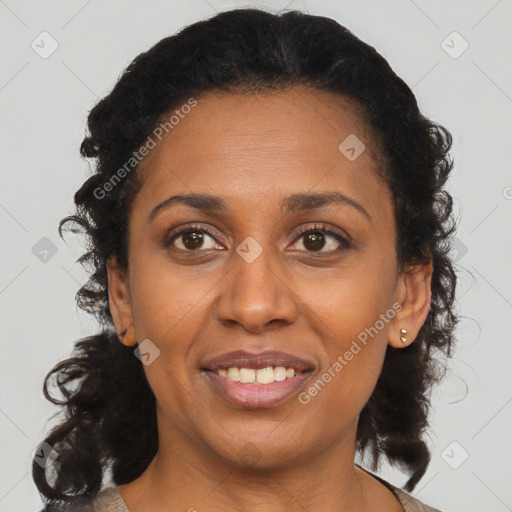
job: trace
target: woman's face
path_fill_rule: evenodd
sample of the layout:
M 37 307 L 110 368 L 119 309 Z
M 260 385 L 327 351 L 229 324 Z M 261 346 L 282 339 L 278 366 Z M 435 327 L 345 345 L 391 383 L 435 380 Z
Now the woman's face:
M 197 103 L 143 161 L 144 183 L 134 202 L 129 225 L 129 271 L 126 280 L 109 264 L 111 306 L 117 325 L 134 329 L 136 340 L 143 345 L 146 375 L 156 397 L 161 451 L 167 446 L 226 461 L 268 467 L 309 459 L 331 446 L 353 448 L 357 418 L 376 384 L 389 338 L 400 336 L 396 315 L 404 288 L 400 285 L 395 248 L 396 231 L 391 193 L 375 172 L 379 164 L 365 125 L 350 101 L 300 87 L 270 95 L 205 94 L 197 98 Z M 179 231 L 192 227 L 191 233 L 179 235 Z M 177 196 L 191 196 L 188 200 L 169 199 Z

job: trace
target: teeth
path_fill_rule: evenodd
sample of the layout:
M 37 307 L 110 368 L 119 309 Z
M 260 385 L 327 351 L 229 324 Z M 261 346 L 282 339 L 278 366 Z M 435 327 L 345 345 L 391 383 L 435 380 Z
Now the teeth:
M 266 384 L 271 383 L 275 381 L 275 377 L 273 368 L 271 367 L 266 367 L 268 368 L 258 369 L 256 373 L 256 379 L 258 383 L 262 384 Z
M 274 370 L 275 381 L 281 381 L 285 380 L 287 376 L 286 373 L 286 368 L 284 367 L 275 367 Z
M 272 366 L 256 370 L 255 369 L 231 367 L 227 369 L 222 368 L 217 371 L 219 376 L 226 377 L 232 381 L 244 383 L 267 384 L 274 382 L 284 381 L 288 378 L 292 378 L 297 374 L 293 368 L 277 367 L 270 367 Z
M 238 368 L 229 368 L 227 372 L 227 376 L 230 380 L 235 381 L 240 381 L 240 377 L 239 370 Z
M 239 374 L 239 379 L 241 383 L 251 383 L 255 381 L 256 375 L 256 371 L 253 369 L 241 368 Z

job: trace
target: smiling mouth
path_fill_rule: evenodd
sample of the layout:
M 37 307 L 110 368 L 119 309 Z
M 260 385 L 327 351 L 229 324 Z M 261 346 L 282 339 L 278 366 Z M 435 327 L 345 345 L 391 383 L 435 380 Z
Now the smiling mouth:
M 276 382 L 282 382 L 304 372 L 294 370 L 294 368 L 281 366 L 268 366 L 260 369 L 234 367 L 224 368 L 220 368 L 214 371 L 216 374 L 233 382 L 239 382 L 244 384 L 257 385 L 267 385 Z
M 221 355 L 204 363 L 200 368 L 210 388 L 221 397 L 237 407 L 248 408 L 266 408 L 276 406 L 286 401 L 299 392 L 314 372 L 316 367 L 314 362 L 289 354 L 277 351 L 268 351 L 257 353 L 252 353 L 242 350 Z

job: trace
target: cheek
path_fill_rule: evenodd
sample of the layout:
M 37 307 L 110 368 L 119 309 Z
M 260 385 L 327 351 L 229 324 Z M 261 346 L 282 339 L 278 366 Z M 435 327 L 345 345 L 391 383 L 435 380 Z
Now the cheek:
M 350 422 L 355 420 L 373 392 L 382 366 L 387 347 L 387 333 L 390 325 L 379 319 L 379 315 L 373 314 L 368 303 L 361 303 L 361 309 L 354 304 L 339 312 L 337 324 L 331 326 L 336 334 L 323 332 L 325 355 L 323 363 L 318 374 L 311 381 L 299 398 L 300 403 L 323 416 L 323 421 L 327 431 L 333 435 Z
M 320 321 L 316 322 L 319 337 L 323 340 L 324 356 L 320 373 L 305 399 L 316 397 L 329 402 L 323 405 L 337 414 L 347 413 L 348 409 L 356 416 L 371 394 L 381 370 L 388 342 L 388 334 L 396 312 L 393 306 L 394 283 L 392 268 L 382 260 L 377 260 L 373 266 L 360 269 L 356 273 L 352 268 L 334 278 L 308 288 L 317 292 L 310 294 L 308 301 Z
M 369 329 L 373 332 L 372 338 L 386 338 L 389 328 L 390 321 L 394 316 L 394 311 L 392 307 L 396 281 L 392 267 L 382 259 L 378 259 L 368 264 L 364 264 L 361 260 L 356 264 L 339 269 L 322 279 L 311 279 L 303 282 L 301 293 L 310 309 L 320 321 L 318 325 L 322 328 L 322 338 L 327 340 L 332 349 L 342 350 L 348 344 L 359 337 L 364 341 L 365 333 Z M 380 320 L 382 314 L 386 321 Z M 378 332 L 374 332 L 375 323 Z
M 214 289 L 219 277 L 217 272 L 202 270 L 193 265 L 180 267 L 171 264 L 164 254 L 153 255 L 142 253 L 133 256 L 131 290 L 134 321 L 138 339 L 143 336 L 166 344 L 168 339 L 175 340 L 191 338 L 199 325 L 198 317 L 204 309 L 204 305 L 208 298 L 208 293 Z M 189 334 L 183 338 L 180 334 L 184 332 Z

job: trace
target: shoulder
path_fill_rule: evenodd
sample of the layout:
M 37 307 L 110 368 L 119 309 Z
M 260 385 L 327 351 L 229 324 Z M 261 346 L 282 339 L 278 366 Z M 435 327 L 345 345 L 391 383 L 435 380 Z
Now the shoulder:
M 127 507 L 117 489 L 115 486 L 109 486 L 99 492 L 95 498 L 76 500 L 68 504 L 56 504 L 48 505 L 42 512 L 129 512 Z
M 426 505 L 406 492 L 390 483 L 383 478 L 373 473 L 359 465 L 357 467 L 379 482 L 390 490 L 403 507 L 403 512 L 441 512 L 439 510 Z
M 398 488 L 394 487 L 389 484 L 392 489 L 392 491 L 403 506 L 404 512 L 442 512 L 438 510 L 426 505 L 407 493 Z

